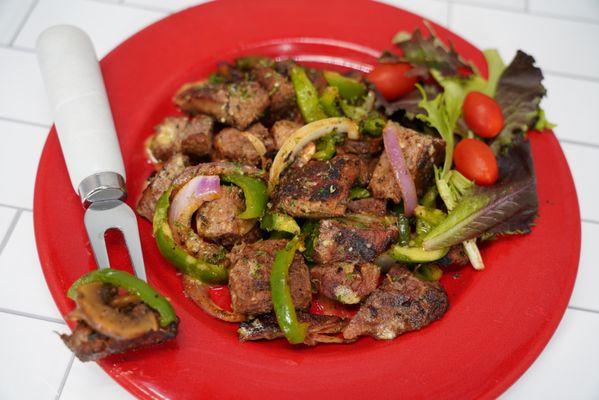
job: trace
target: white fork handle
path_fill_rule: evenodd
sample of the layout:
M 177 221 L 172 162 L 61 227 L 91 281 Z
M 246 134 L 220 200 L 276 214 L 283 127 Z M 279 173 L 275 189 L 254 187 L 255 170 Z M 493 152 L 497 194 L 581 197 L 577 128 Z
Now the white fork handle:
M 39 37 L 37 43 L 37 53 L 41 71 L 48 95 L 51 107 L 53 111 L 59 139 L 74 190 L 79 193 L 79 184 L 88 176 L 103 172 L 115 172 L 125 178 L 124 166 L 109 104 L 101 72 L 93 45 L 87 34 L 80 29 L 70 25 L 60 25 L 46 29 Z

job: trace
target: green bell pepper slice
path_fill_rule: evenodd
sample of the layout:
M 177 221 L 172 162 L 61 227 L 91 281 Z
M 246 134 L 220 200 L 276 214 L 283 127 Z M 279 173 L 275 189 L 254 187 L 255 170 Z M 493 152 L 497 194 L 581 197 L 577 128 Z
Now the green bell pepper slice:
M 370 113 L 367 117 L 360 122 L 360 131 L 375 137 L 381 136 L 383 128 L 387 122 L 385 118 L 379 113 L 375 111 Z
M 398 244 L 401 246 L 408 246 L 410 239 L 411 232 L 410 231 L 410 223 L 409 218 L 402 213 L 398 213 L 398 222 L 397 224 L 399 233 L 398 238 Z
M 160 326 L 165 327 L 176 321 L 177 317 L 173 308 L 168 300 L 145 282 L 126 272 L 113 269 L 107 268 L 90 272 L 84 275 L 75 281 L 68 290 L 67 294 L 69 298 L 76 300 L 77 288 L 81 286 L 94 282 L 99 282 L 108 283 L 124 289 L 140 298 L 146 304 L 160 314 Z
M 266 213 L 261 221 L 260 228 L 269 232 L 273 231 L 280 232 L 285 232 L 290 233 L 297 236 L 300 232 L 300 228 L 296 221 L 290 216 L 285 214 L 274 212 L 276 213 Z
M 444 212 L 438 209 L 422 206 L 420 205 L 415 208 L 414 213 L 417 218 L 422 220 L 426 222 L 433 227 L 438 225 L 448 216 Z
M 369 198 L 371 195 L 367 188 L 360 187 L 354 187 L 350 189 L 348 198 L 350 201 L 352 200 Z
M 397 261 L 407 263 L 426 263 L 438 260 L 445 256 L 448 252 L 450 248 L 445 248 L 437 250 L 425 250 L 420 247 L 406 247 L 398 245 L 393 245 L 388 253 L 391 257 Z
M 329 86 L 324 89 L 322 94 L 319 99 L 319 103 L 326 114 L 330 117 L 338 117 L 342 116 L 342 115 L 337 106 L 337 99 L 339 95 L 339 91 L 337 87 Z
M 225 283 L 227 280 L 228 272 L 224 265 L 218 264 L 212 264 L 194 257 L 186 252 L 182 247 L 175 243 L 171 229 L 168 222 L 168 215 L 172 188 L 165 192 L 158 200 L 153 220 L 153 233 L 160 253 L 168 260 L 179 270 L 183 273 L 200 280 L 205 283 Z
M 304 69 L 300 67 L 293 67 L 290 72 L 291 80 L 295 91 L 297 103 L 304 120 L 308 123 L 327 118 L 327 116 L 320 105 L 317 91 L 307 75 Z
M 264 213 L 268 201 L 267 188 L 265 183 L 261 179 L 239 174 L 222 175 L 220 180 L 231 183 L 241 188 L 244 194 L 246 207 L 246 209 L 237 216 L 242 219 L 249 219 L 260 218 Z
M 276 252 L 270 276 L 270 283 L 273 307 L 280 328 L 289 342 L 293 344 L 303 343 L 307 332 L 308 324 L 298 322 L 296 313 L 290 289 L 287 281 L 289 269 L 293 261 L 294 256 L 299 246 L 299 239 L 296 237 L 287 243 L 285 248 Z
M 362 83 L 354 79 L 344 76 L 337 72 L 329 71 L 324 71 L 323 76 L 330 86 L 336 87 L 339 91 L 341 97 L 347 100 L 354 100 L 359 98 L 363 96 L 366 92 L 366 86 Z
M 327 135 L 318 140 L 316 144 L 316 152 L 311 157 L 318 160 L 325 161 L 331 159 L 336 153 L 336 145 L 335 147 L 336 141 L 332 135 Z
M 415 268 L 414 274 L 418 277 L 423 280 L 430 281 L 437 281 L 441 278 L 443 274 L 443 270 L 437 265 L 433 264 L 423 264 Z

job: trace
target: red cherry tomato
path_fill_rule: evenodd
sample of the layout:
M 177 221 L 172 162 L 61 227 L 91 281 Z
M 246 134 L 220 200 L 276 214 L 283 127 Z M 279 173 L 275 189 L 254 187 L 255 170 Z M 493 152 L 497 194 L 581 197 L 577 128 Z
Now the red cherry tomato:
M 391 101 L 396 99 L 406 94 L 412 90 L 417 82 L 417 77 L 405 76 L 412 68 L 408 63 L 380 63 L 367 75 L 367 79 L 373 83 L 386 100 Z
M 469 128 L 476 134 L 485 138 L 491 138 L 496 136 L 502 130 L 504 123 L 504 119 L 501 108 L 494 99 L 480 92 L 470 92 L 465 98 L 463 106 L 463 111 L 464 119 Z
M 460 141 L 454 149 L 453 157 L 457 170 L 467 178 L 474 181 L 477 185 L 488 186 L 496 182 L 498 175 L 498 166 L 496 158 L 490 147 L 485 143 L 476 139 L 467 138 Z

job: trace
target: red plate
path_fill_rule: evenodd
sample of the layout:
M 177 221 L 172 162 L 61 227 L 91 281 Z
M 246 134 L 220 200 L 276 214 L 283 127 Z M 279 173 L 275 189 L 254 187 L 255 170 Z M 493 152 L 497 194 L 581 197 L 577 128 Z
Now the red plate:
M 296 398 L 300 395 L 309 398 L 489 398 L 498 396 L 522 374 L 543 349 L 560 320 L 569 299 L 576 274 L 580 247 L 579 211 L 574 185 L 564 156 L 553 133 L 533 134 L 531 139 L 538 182 L 541 214 L 531 235 L 498 240 L 483 250 L 487 268 L 483 273 L 466 268 L 457 275 L 447 274 L 443 279 L 452 306 L 442 320 L 421 331 L 404 335 L 393 341 L 362 340 L 350 345 L 323 345 L 312 348 L 293 348 L 283 340 L 259 343 L 239 343 L 235 326 L 210 318 L 183 296 L 180 280 L 171 266 L 160 257 L 151 235 L 151 223 L 140 219 L 141 237 L 150 283 L 170 297 L 181 320 L 179 338 L 170 344 L 104 360 L 99 364 L 126 389 L 141 398 Z M 146 162 L 142 144 L 158 122 L 176 111 L 169 100 L 181 83 L 206 77 L 219 60 L 252 53 L 294 58 L 309 62 L 361 69 L 369 69 L 379 51 L 390 47 L 390 39 L 399 30 L 411 31 L 424 24 L 419 16 L 385 5 L 367 1 L 249 2 L 236 0 L 206 4 L 178 13 L 147 28 L 122 44 L 101 61 L 126 167 L 132 207 L 151 168 Z M 54 129 L 45 144 L 37 176 L 34 212 L 37 247 L 48 285 L 61 312 L 65 314 L 74 306 L 64 293 L 76 278 L 95 267 L 83 226 L 83 209 L 70 184 Z M 452 40 L 457 50 L 486 73 L 482 52 L 442 27 L 434 26 L 441 37 Z

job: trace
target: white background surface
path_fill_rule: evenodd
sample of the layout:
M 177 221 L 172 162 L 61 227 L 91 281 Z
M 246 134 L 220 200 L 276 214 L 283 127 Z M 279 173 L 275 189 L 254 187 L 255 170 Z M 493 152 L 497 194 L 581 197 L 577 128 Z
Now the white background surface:
M 137 30 L 173 12 L 196 3 L 186 0 L 0 0 L 0 391 L 0 399 L 127 399 L 131 396 L 114 382 L 94 363 L 83 364 L 74 359 L 54 333 L 68 330 L 51 298 L 42 275 L 34 241 L 32 206 L 34 179 L 40 154 L 51 121 L 33 49 L 37 35 L 45 28 L 53 24 L 68 23 L 79 26 L 90 34 L 101 57 Z M 599 239 L 599 134 L 596 121 L 599 108 L 599 0 L 455 0 L 393 0 L 387 2 L 415 12 L 448 27 L 481 48 L 497 47 L 507 62 L 519 47 L 534 55 L 545 73 L 549 97 L 542 103 L 550 120 L 558 124 L 556 131 L 569 162 L 577 186 L 582 218 L 582 255 L 575 290 L 563 320 L 546 349 L 527 372 L 504 395 L 504 399 L 599 399 L 599 273 L 598 269 L 599 249 L 595 242 Z

